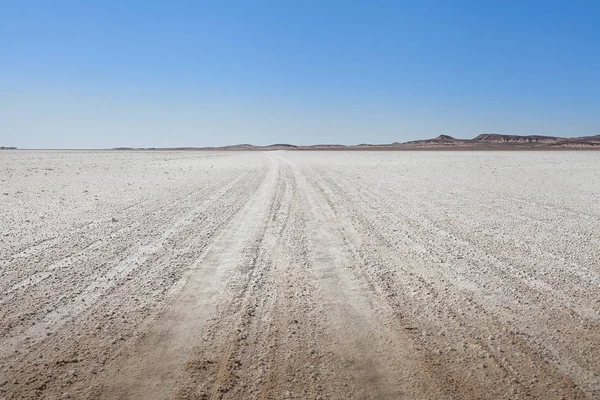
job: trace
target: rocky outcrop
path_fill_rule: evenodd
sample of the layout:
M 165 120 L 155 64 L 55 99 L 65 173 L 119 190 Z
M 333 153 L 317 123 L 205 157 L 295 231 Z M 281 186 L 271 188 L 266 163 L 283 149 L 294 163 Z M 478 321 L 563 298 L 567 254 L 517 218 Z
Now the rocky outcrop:
M 471 140 L 477 142 L 507 143 L 547 143 L 545 144 L 554 143 L 559 143 L 562 138 L 549 136 L 529 135 L 525 136 L 513 135 L 491 134 L 481 134 Z

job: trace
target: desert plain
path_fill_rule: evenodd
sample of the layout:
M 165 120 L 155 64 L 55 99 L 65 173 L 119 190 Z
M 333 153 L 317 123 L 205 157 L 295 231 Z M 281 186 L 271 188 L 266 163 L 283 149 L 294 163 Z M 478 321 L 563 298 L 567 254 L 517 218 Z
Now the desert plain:
M 460 152 L 279 151 L 261 152 L 156 151 L 7 151 L 0 152 L 0 399 L 522 399 L 600 399 L 600 152 Z

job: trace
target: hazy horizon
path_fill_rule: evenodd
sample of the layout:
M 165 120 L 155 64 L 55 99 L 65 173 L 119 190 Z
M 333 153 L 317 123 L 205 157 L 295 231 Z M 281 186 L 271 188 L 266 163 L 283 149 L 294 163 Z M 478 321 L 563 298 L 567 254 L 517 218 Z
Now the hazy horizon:
M 176 5 L 110 1 L 95 5 L 64 1 L 49 3 L 4 2 L 0 8 L 6 23 L 0 26 L 3 48 L 0 57 L 0 145 L 28 148 L 201 147 L 247 143 L 258 145 L 281 143 L 304 145 L 325 143 L 346 144 L 399 142 L 432 138 L 442 134 L 469 139 L 483 133 L 574 137 L 600 134 L 600 54 L 597 50 L 600 39 L 600 6 L 595 2 L 504 2 L 495 5 L 476 2 L 351 2 L 254 3 L 234 2 L 198 5 L 187 1 Z

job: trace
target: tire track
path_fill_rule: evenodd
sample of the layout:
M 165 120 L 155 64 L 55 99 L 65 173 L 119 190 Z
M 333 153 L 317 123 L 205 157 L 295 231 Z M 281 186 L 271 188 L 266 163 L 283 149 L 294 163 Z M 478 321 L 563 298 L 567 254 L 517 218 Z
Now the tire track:
M 235 181 L 211 195 L 211 200 L 196 206 L 167 230 L 157 236 L 155 251 L 148 252 L 143 248 L 143 260 L 138 258 L 136 264 L 127 258 L 112 268 L 126 266 L 128 271 L 118 270 L 112 280 L 105 279 L 106 286 L 98 285 L 98 281 L 84 287 L 92 293 L 74 292 L 75 296 L 66 300 L 61 311 L 62 319 L 52 320 L 50 326 L 47 319 L 38 322 L 23 331 L 23 325 L 18 326 L 12 343 L 6 340 L 0 342 L 2 346 L 14 346 L 15 352 L 6 351 L 3 362 L 12 369 L 7 376 L 19 376 L 18 380 L 6 382 L 8 393 L 19 393 L 18 398 L 35 398 L 66 389 L 80 392 L 94 375 L 106 370 L 106 362 L 115 357 L 115 351 L 126 345 L 137 336 L 134 329 L 159 309 L 162 304 L 179 291 L 190 274 L 188 267 L 212 239 L 240 208 L 246 201 L 251 193 L 257 189 L 262 178 L 261 169 L 250 169 Z M 82 367 L 87 372 L 73 376 L 70 371 L 81 371 Z M 37 332 L 36 342 L 30 332 Z
M 302 196 L 297 202 L 303 206 L 306 227 L 307 253 L 319 294 L 322 315 L 320 319 L 321 328 L 325 336 L 319 346 L 330 353 L 326 363 L 330 368 L 326 377 L 327 383 L 325 390 L 326 397 L 379 398 L 448 398 L 451 394 L 444 385 L 435 379 L 424 353 L 414 343 L 392 309 L 377 296 L 373 296 L 372 282 L 366 280 L 361 268 L 361 262 L 351 244 L 341 235 L 338 217 L 327 198 L 322 197 L 311 181 L 314 177 L 288 161 Z
M 145 162 L 142 168 L 127 169 L 104 155 L 78 166 L 91 169 L 76 187 L 65 186 L 69 168 L 54 172 L 57 185 L 51 188 L 57 231 L 51 236 L 19 224 L 14 235 L 0 238 L 3 253 L 35 242 L 27 253 L 0 264 L 5 279 L 0 288 L 10 290 L 0 298 L 0 399 L 80 398 L 269 399 L 362 399 L 597 398 L 600 394 L 600 298 L 595 302 L 600 277 L 597 262 L 594 193 L 600 193 L 600 186 L 588 183 L 581 191 L 570 183 L 573 193 L 552 193 L 540 202 L 541 191 L 553 183 L 535 181 L 533 174 L 508 182 L 520 156 L 467 153 L 334 153 L 312 152 L 227 153 L 215 171 L 202 155 L 172 153 L 119 153 Z M 131 213 L 105 228 L 80 216 L 95 200 L 80 192 L 93 176 L 127 199 L 99 205 L 93 217 Z M 148 180 L 143 191 L 127 191 L 110 181 L 120 170 Z M 555 156 L 544 158 L 538 173 L 557 184 L 574 177 L 575 168 L 549 176 L 544 171 Z M 595 176 L 591 162 L 581 154 L 584 178 Z M 486 182 L 474 182 L 471 168 L 478 163 Z M 64 197 L 74 216 L 58 208 Z M 44 189 L 31 178 L 23 184 Z M 156 198 L 142 200 L 140 193 L 156 194 Z M 81 206 L 68 201 L 79 198 L 89 202 Z M 585 215 L 578 218 L 576 205 L 581 205 Z M 31 223 L 42 230 L 47 221 Z M 5 219 L 20 216 L 12 210 Z
M 37 250 L 46 252 L 58 245 L 68 248 L 74 247 L 79 249 L 53 260 L 46 254 L 42 263 L 37 263 L 36 268 L 43 268 L 43 270 L 31 273 L 28 277 L 16 283 L 4 291 L 5 295 L 0 300 L 0 306 L 17 293 L 31 287 L 53 275 L 53 271 L 68 267 L 77 262 L 85 260 L 93 253 L 111 252 L 106 248 L 113 245 L 114 241 L 125 240 L 141 227 L 150 226 L 155 223 L 160 210 L 166 208 L 171 210 L 179 208 L 188 207 L 187 202 L 193 203 L 195 196 L 202 198 L 205 194 L 217 190 L 223 183 L 219 182 L 201 190 L 196 190 L 177 200 L 171 202 L 167 205 L 157 204 L 154 211 L 149 212 L 144 208 L 144 214 L 140 217 L 133 217 L 133 221 L 109 233 L 105 232 L 101 234 L 112 239 L 108 241 L 103 237 L 84 244 L 80 242 L 84 233 L 90 230 L 87 226 L 85 230 L 74 232 L 69 232 L 69 237 L 75 237 L 76 243 L 69 243 L 64 237 L 44 240 L 41 242 L 46 243 L 50 242 L 52 246 L 45 246 Z M 232 182 L 238 182 L 248 172 L 244 172 L 235 178 Z M 27 268 L 28 260 L 24 259 L 19 261 L 23 268 Z M 106 225 L 106 221 L 97 221 L 93 223 L 99 227 Z M 21 253 L 12 256 L 11 261 L 22 258 Z M 30 258 L 38 254 L 28 254 L 26 258 Z M 116 213 L 117 220 L 121 219 L 120 213 Z M 6 284 L 12 281 L 7 276 Z M 143 201 L 136 206 L 143 205 Z
M 181 367 L 189 356 L 193 344 L 202 339 L 198 335 L 215 306 L 219 294 L 230 279 L 233 270 L 248 259 L 249 255 L 259 249 L 254 242 L 249 248 L 246 243 L 254 237 L 260 236 L 267 216 L 266 211 L 272 196 L 278 173 L 276 162 L 269 160 L 270 167 L 261 185 L 255 191 L 253 196 L 228 224 L 220 235 L 211 243 L 204 256 L 196 260 L 185 286 L 168 308 L 163 311 L 144 336 L 139 343 L 135 344 L 122 360 L 117 360 L 112 368 L 121 371 L 115 376 L 101 379 L 92 390 L 89 398 L 113 398 L 117 397 L 138 398 L 167 398 L 174 389 L 181 373 Z M 147 362 L 149 353 L 157 362 Z M 153 385 L 156 381 L 160 382 L 160 388 Z
M 143 263 L 146 259 L 160 250 L 167 244 L 168 240 L 187 227 L 202 213 L 239 182 L 243 179 L 246 173 L 237 178 L 231 183 L 217 192 L 203 203 L 190 211 L 185 215 L 177 220 L 158 237 L 158 239 L 147 245 L 139 246 L 127 257 L 109 269 L 101 276 L 81 290 L 72 300 L 70 304 L 60 307 L 45 315 L 41 321 L 35 323 L 28 328 L 11 335 L 11 331 L 5 332 L 4 339 L 0 347 L 0 360 L 23 346 L 25 339 L 34 344 L 46 337 L 47 332 L 52 333 L 60 329 L 67 320 L 76 316 L 87 309 L 99 299 L 117 282 L 123 279 Z M 49 330 L 42 327 L 51 327 Z
M 379 281 L 383 282 L 384 292 L 403 293 L 401 288 L 389 287 L 390 282 L 413 280 L 415 275 L 421 280 L 409 285 L 407 289 L 414 293 L 415 288 L 426 287 L 425 297 L 441 299 L 441 309 L 435 313 L 444 316 L 443 323 L 450 327 L 448 319 L 460 321 L 458 329 L 462 326 L 470 326 L 471 333 L 463 333 L 456 336 L 462 337 L 481 338 L 475 341 L 476 346 L 485 349 L 488 356 L 496 359 L 500 371 L 507 370 L 519 383 L 524 372 L 520 365 L 530 364 L 536 368 L 547 369 L 540 361 L 550 360 L 568 375 L 577 376 L 580 384 L 594 381 L 594 370 L 582 369 L 564 357 L 560 357 L 556 354 L 554 346 L 546 342 L 544 345 L 526 333 L 528 329 L 519 329 L 518 337 L 514 337 L 513 330 L 508 330 L 508 337 L 502 324 L 506 322 L 505 318 L 501 324 L 487 316 L 490 303 L 475 295 L 475 286 L 465 286 L 460 279 L 449 279 L 447 274 L 433 265 L 434 260 L 422 262 L 433 255 L 443 253 L 443 248 L 439 247 L 442 251 L 432 252 L 432 245 L 437 241 L 423 240 L 429 238 L 432 231 L 426 230 L 419 234 L 420 216 L 410 216 L 410 219 L 394 219 L 394 211 L 381 206 L 381 198 L 387 198 L 385 194 L 369 193 L 366 189 L 359 191 L 345 186 L 350 184 L 347 178 L 337 176 L 326 181 L 329 188 L 337 188 L 338 195 L 327 203 L 341 205 L 345 203 L 344 198 L 358 194 L 367 196 L 364 205 L 357 204 L 353 207 L 338 206 L 340 221 L 352 220 L 374 232 L 378 232 L 382 245 L 373 244 L 372 248 L 384 247 L 388 249 L 388 255 L 405 253 L 399 260 L 382 260 L 378 268 L 394 265 L 395 269 L 403 272 L 401 277 L 395 277 L 393 272 L 385 270 L 375 273 Z M 531 370 L 531 385 L 518 385 L 512 389 L 524 393 L 543 390 L 535 376 L 556 375 L 556 372 L 548 371 L 535 373 Z M 528 362 L 518 358 L 509 363 L 511 352 L 506 350 L 518 342 L 527 350 L 515 350 L 512 354 L 522 354 L 534 357 Z M 410 225 L 409 232 L 418 234 L 407 236 L 404 243 L 395 240 L 400 230 L 391 227 L 402 228 L 408 221 Z M 422 264 L 422 267 L 402 271 L 400 266 L 404 263 Z M 445 234 L 436 243 L 446 243 L 450 238 Z M 461 276 L 469 276 L 469 269 L 455 272 Z M 368 217 L 362 215 L 367 210 L 376 213 L 377 217 L 372 216 Z M 591 344 L 594 334 L 588 330 L 584 335 L 588 335 Z M 371 235 L 358 234 L 359 242 Z M 494 295 L 512 291 L 511 287 L 504 291 L 498 290 Z M 472 366 L 462 365 L 466 370 L 480 364 L 474 362 Z M 485 288 L 487 282 L 483 281 L 476 286 Z M 445 351 L 442 344 L 438 350 L 442 355 Z M 486 333 L 483 327 L 495 327 Z M 503 303 L 512 303 L 512 299 L 506 298 Z M 331 190 L 321 188 L 332 197 Z M 444 328 L 433 326 L 433 332 Z M 560 365 L 565 363 L 570 366 L 566 369 Z M 565 321 L 570 326 L 575 321 Z M 593 386 L 588 386 L 588 390 L 594 391 Z M 344 182 L 344 190 L 338 187 Z M 497 278 L 495 282 L 502 282 L 502 278 Z M 396 308 L 408 308 L 406 304 Z M 309 176 L 319 175 L 312 171 Z M 418 221 L 416 226 L 409 221 Z M 481 340 L 488 336 L 493 339 Z M 371 207 L 366 204 L 373 206 L 378 203 L 378 207 Z M 355 209 L 349 214 L 345 211 Z M 377 221 L 382 221 L 377 225 L 373 224 Z M 472 302 L 475 298 L 479 304 Z M 564 386 L 569 387 L 568 380 Z M 479 321 L 486 318 L 487 322 Z M 464 252 L 470 258 L 469 252 Z M 466 297 L 468 303 L 463 302 Z M 505 350 L 499 352 L 497 348 Z M 381 230 L 384 225 L 386 230 Z M 398 297 L 393 295 L 394 300 Z

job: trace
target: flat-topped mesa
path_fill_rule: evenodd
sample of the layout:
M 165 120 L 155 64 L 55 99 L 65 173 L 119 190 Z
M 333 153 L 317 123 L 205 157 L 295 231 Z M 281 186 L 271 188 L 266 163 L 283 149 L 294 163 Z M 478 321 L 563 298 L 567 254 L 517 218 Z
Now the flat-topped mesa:
M 578 137 L 574 139 L 591 142 L 597 143 L 595 142 L 600 142 L 600 135 L 595 135 L 591 136 L 588 136 Z
M 530 135 L 526 136 L 514 135 L 492 134 L 481 134 L 471 140 L 481 142 L 508 143 L 558 143 L 564 139 L 550 136 Z

